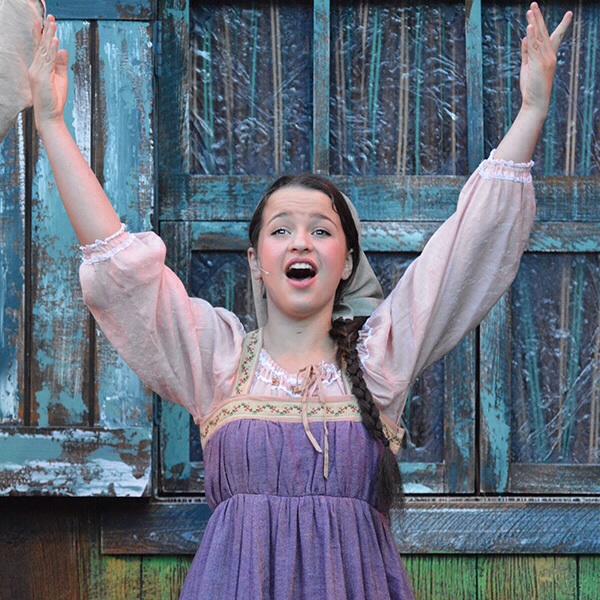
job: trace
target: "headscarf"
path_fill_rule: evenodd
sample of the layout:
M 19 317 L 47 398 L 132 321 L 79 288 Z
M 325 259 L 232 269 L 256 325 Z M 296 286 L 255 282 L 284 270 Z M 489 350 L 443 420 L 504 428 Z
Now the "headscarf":
M 44 0 L 0 0 L 0 24 L 2 28 L 0 39 L 0 104 L 0 142 L 4 139 L 13 126 L 20 112 L 32 105 L 32 98 L 29 84 L 28 71 L 32 61 L 34 48 L 32 30 L 35 23 L 44 20 L 46 12 Z
M 361 248 L 357 269 L 349 282 L 344 286 L 341 296 L 337 298 L 333 308 L 332 317 L 332 322 L 339 320 L 352 320 L 357 317 L 369 317 L 383 300 L 383 292 L 378 280 L 363 250 Z M 262 281 L 251 277 L 255 310 L 258 326 L 263 327 L 266 323 L 268 318 L 267 311 L 267 301 L 263 291 Z M 361 227 L 357 212 L 352 202 L 344 195 L 359 236 L 359 247 L 361 240 Z

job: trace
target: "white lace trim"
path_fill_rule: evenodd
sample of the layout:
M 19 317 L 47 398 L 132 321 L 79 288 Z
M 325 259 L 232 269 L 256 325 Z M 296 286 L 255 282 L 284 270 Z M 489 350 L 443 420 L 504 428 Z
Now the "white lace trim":
M 289 373 L 280 367 L 270 356 L 266 350 L 261 349 L 255 374 L 255 378 L 269 385 L 274 389 L 279 390 L 291 397 L 301 397 L 300 389 L 302 385 L 303 377 L 298 374 L 293 374 Z M 342 381 L 341 373 L 337 365 L 324 362 L 320 364 L 322 376 L 322 383 L 326 386 L 330 386 L 335 383 Z
M 370 359 L 370 352 L 367 345 L 372 335 L 373 329 L 368 323 L 368 319 L 359 332 L 357 343 L 357 350 L 359 358 L 364 369 L 368 360 Z
M 125 224 L 121 224 L 120 229 L 114 234 L 103 240 L 97 240 L 93 243 L 85 246 L 81 246 L 80 249 L 83 255 L 82 260 L 82 264 L 93 264 L 109 260 L 119 252 L 132 244 L 134 239 L 134 235 L 129 233 L 119 245 L 111 245 L 112 242 L 127 231 Z
M 499 179 L 511 181 L 519 183 L 528 183 L 532 181 L 532 177 L 530 171 L 534 164 L 534 160 L 527 163 L 516 163 L 510 160 L 509 161 L 494 158 L 495 152 L 495 148 L 490 154 L 489 158 L 481 163 L 478 168 L 479 175 L 485 180 Z M 520 170 L 524 174 L 517 174 Z

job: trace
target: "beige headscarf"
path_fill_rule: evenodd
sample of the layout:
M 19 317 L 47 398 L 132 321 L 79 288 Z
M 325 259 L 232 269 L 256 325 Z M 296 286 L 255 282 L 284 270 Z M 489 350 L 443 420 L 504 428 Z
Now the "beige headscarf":
M 383 300 L 383 291 L 364 252 L 360 249 L 360 256 L 357 268 L 351 280 L 345 287 L 341 296 L 334 305 L 332 316 L 332 322 L 338 320 L 351 320 L 357 317 L 369 317 Z M 267 309 L 267 301 L 262 288 L 261 281 L 251 277 L 254 303 L 258 326 L 263 327 L 266 323 L 268 318 Z M 350 200 L 344 196 L 350 210 L 359 235 L 359 243 L 361 239 L 361 231 L 360 222 L 356 209 Z
M 32 30 L 35 23 L 44 20 L 46 12 L 44 0 L 0 0 L 0 25 L 2 29 L 0 40 L 0 142 L 4 139 L 13 126 L 20 112 L 32 105 L 32 101 L 28 75 L 28 70 L 33 58 L 34 51 Z

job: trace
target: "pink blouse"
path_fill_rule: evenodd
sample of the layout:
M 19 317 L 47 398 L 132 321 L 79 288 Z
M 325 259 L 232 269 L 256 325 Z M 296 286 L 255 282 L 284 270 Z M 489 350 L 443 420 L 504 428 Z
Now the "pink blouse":
M 484 317 L 513 281 L 533 223 L 535 204 L 529 164 L 517 164 L 493 159 L 483 161 L 461 191 L 456 211 L 433 235 L 419 257 L 412 263 L 389 296 L 368 319 L 358 342 L 367 384 L 386 419 L 398 424 L 410 387 L 420 372 L 452 349 Z M 165 399 L 180 404 L 190 412 L 198 425 L 231 397 L 246 333 L 236 315 L 222 308 L 215 308 L 203 300 L 189 297 L 182 283 L 164 263 L 166 247 L 155 233 L 130 234 L 123 228 L 106 240 L 82 248 L 84 256 L 80 272 L 84 300 L 111 343 L 146 385 Z M 262 350 L 251 388 L 252 394 L 282 398 L 298 396 L 302 375 L 286 373 Z M 324 396 L 344 396 L 347 392 L 337 366 L 324 364 L 318 367 Z

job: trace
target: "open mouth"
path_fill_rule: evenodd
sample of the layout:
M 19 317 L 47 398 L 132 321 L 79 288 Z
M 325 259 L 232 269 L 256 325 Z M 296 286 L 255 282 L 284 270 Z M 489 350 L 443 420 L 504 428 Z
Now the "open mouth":
M 286 271 L 286 276 L 291 279 L 299 281 L 310 279 L 316 275 L 316 271 L 314 267 L 308 263 L 302 262 L 292 264 Z

